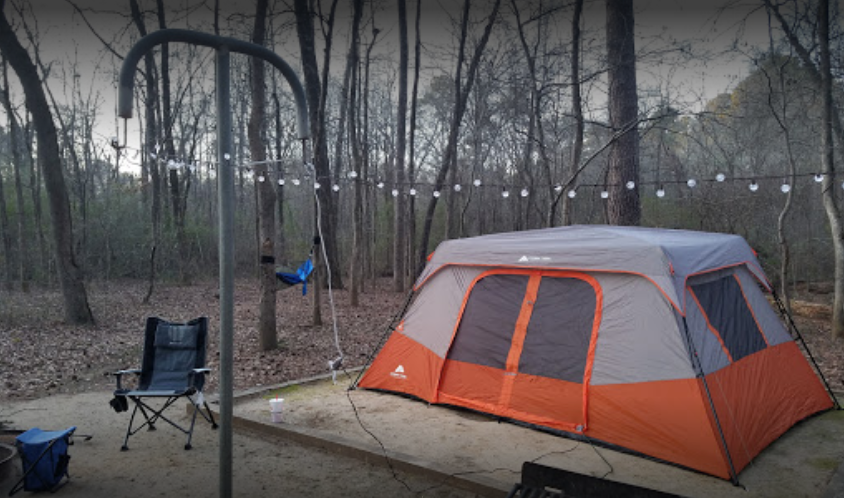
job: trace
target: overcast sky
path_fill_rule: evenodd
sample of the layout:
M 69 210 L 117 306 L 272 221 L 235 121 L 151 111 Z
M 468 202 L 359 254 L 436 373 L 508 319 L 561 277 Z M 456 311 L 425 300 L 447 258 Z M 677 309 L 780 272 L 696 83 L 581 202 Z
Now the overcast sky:
M 731 9 L 721 10 L 715 2 L 696 0 L 635 0 L 637 50 L 643 52 L 659 51 L 685 44 L 695 56 L 684 60 L 675 53 L 661 57 L 649 55 L 638 63 L 640 94 L 645 101 L 656 87 L 676 101 L 686 102 L 689 110 L 699 109 L 704 101 L 733 88 L 750 70 L 748 55 L 758 48 L 766 49 L 768 41 L 767 18 L 759 2 L 731 3 Z M 104 112 L 110 115 L 101 117 L 102 133 L 113 135 L 114 123 L 113 101 L 115 94 L 113 79 L 119 63 L 111 57 L 102 58 L 102 44 L 65 0 L 28 0 L 37 18 L 42 58 L 46 61 L 55 60 L 57 67 L 74 60 L 79 61 L 81 83 L 98 88 L 104 100 Z M 128 0 L 74 0 L 76 4 L 87 11 L 89 19 L 102 36 L 112 40 L 128 22 Z M 437 45 L 445 46 L 449 43 L 448 16 L 442 8 L 455 8 L 459 3 L 448 0 L 423 0 L 422 40 L 435 50 Z M 397 35 L 395 2 L 390 2 L 378 14 L 375 21 L 386 42 L 380 47 L 387 55 L 397 53 L 395 39 Z M 168 14 L 170 27 L 210 28 L 213 0 L 207 0 L 207 6 L 194 9 L 178 18 L 172 13 Z M 597 37 L 602 36 L 605 4 L 603 0 L 587 1 L 583 28 Z M 254 8 L 254 1 L 221 0 L 225 15 L 240 20 L 250 26 L 252 20 L 244 19 Z M 286 38 L 277 41 L 276 50 L 299 71 L 294 27 L 289 27 Z M 350 18 L 349 0 L 339 0 L 338 29 L 344 32 Z M 196 5 L 195 0 L 166 0 L 166 5 L 175 11 L 184 11 L 184 5 Z M 415 3 L 411 1 L 407 6 L 412 40 Z M 569 15 L 559 27 L 561 34 L 569 31 Z M 344 40 L 334 47 L 337 54 L 344 54 Z M 479 7 L 473 13 L 481 17 L 488 9 Z M 743 53 L 730 50 L 737 40 Z M 11 8 L 7 4 L 6 15 L 14 20 Z M 94 69 L 98 63 L 101 75 L 94 77 Z M 142 5 L 153 6 L 152 0 L 141 0 Z M 502 9 L 509 8 L 510 0 L 503 0 Z M 285 4 L 277 1 L 276 8 L 283 9 Z M 125 42 L 119 49 L 125 50 Z

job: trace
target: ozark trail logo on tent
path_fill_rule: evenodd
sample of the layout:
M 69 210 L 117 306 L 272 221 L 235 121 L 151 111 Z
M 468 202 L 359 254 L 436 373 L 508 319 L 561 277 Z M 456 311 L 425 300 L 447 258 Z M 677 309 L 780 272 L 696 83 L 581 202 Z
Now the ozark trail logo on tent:
M 532 256 L 524 255 L 518 259 L 518 263 L 539 262 L 546 262 L 551 260 L 551 258 L 547 256 Z
M 398 366 L 394 371 L 390 373 L 391 376 L 395 378 L 404 380 L 408 377 L 404 374 L 405 371 L 403 365 L 398 365 Z

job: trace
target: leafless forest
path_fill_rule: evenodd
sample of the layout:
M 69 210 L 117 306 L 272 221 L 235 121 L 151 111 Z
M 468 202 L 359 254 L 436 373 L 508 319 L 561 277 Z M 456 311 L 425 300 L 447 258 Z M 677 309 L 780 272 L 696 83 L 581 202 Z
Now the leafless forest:
M 394 292 L 407 291 L 426 256 L 443 239 L 569 224 L 627 224 L 738 233 L 748 240 L 783 295 L 822 284 L 835 297 L 829 334 L 844 332 L 844 234 L 839 207 L 844 194 L 841 116 L 844 40 L 838 3 L 771 0 L 707 7 L 677 1 L 672 8 L 629 0 L 464 0 L 457 2 L 354 0 L 155 1 L 151 0 L 33 2 L 5 0 L 0 21 L 2 63 L 0 137 L 0 295 L 61 289 L 64 322 L 82 324 L 98 320 L 86 289 L 131 279 L 138 303 L 154 302 L 162 287 L 214 280 L 218 271 L 216 86 L 213 50 L 184 43 L 166 43 L 142 59 L 136 79 L 135 112 L 131 121 L 116 118 L 117 73 L 127 52 L 145 34 L 168 28 L 196 30 L 264 45 L 283 57 L 300 77 L 307 96 L 311 138 L 303 144 L 296 133 L 296 111 L 288 84 L 274 68 L 244 56 L 232 55 L 232 162 L 235 166 L 236 272 L 240 282 L 253 280 L 260 306 L 259 349 L 277 347 L 276 268 L 293 269 L 311 253 L 315 234 L 323 233 L 316 260 L 327 254 L 334 287 L 348 293 L 349 307 L 360 306 L 379 279 L 390 278 Z M 695 85 L 703 73 L 719 71 L 725 60 L 740 67 L 740 76 L 714 93 Z M 313 320 L 325 319 L 326 310 L 315 304 Z

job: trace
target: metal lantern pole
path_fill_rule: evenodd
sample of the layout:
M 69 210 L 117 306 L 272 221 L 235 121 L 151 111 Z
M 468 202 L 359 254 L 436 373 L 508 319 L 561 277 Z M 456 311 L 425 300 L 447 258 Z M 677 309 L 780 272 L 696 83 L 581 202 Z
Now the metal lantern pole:
M 217 121 L 218 161 L 217 175 L 218 187 L 220 314 L 220 399 L 219 497 L 232 498 L 232 437 L 233 393 L 234 235 L 234 167 L 232 161 L 232 125 L 230 99 L 230 52 L 236 52 L 258 57 L 271 63 L 284 75 L 290 85 L 297 106 L 298 128 L 299 139 L 309 138 L 307 105 L 304 90 L 295 73 L 283 59 L 265 47 L 236 39 L 187 30 L 168 29 L 156 31 L 140 39 L 127 54 L 120 71 L 118 102 L 118 116 L 128 119 L 132 117 L 132 104 L 135 72 L 141 57 L 158 45 L 169 42 L 180 42 L 216 48 Z

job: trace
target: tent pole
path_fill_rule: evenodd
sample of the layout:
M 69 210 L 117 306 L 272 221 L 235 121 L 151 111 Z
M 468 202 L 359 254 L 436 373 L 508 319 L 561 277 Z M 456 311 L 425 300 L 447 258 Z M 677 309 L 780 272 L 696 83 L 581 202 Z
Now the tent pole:
M 397 320 L 398 320 L 400 324 L 400 319 L 403 318 L 415 293 L 415 288 L 412 288 L 408 294 L 400 310 L 392 318 L 378 342 L 372 350 L 366 360 L 357 377 L 349 387 L 349 390 L 353 390 L 357 388 L 358 383 L 373 360 L 377 351 L 383 344 L 388 334 L 396 330 Z
M 700 360 L 698 353 L 692 342 L 685 315 L 682 318 L 684 331 L 689 350 L 690 358 L 691 358 L 698 377 L 701 381 L 703 387 L 707 397 L 723 448 L 727 457 L 730 473 L 732 483 L 736 486 L 740 486 L 731 455 L 727 443 L 712 397 Z
M 841 410 L 842 408 L 837 398 L 831 388 L 826 378 L 815 359 L 812 353 L 795 323 L 792 316 L 785 307 L 779 296 L 774 288 L 772 288 L 772 295 L 782 317 L 784 317 L 804 349 L 815 370 L 824 384 L 826 390 L 832 399 L 836 410 Z

